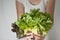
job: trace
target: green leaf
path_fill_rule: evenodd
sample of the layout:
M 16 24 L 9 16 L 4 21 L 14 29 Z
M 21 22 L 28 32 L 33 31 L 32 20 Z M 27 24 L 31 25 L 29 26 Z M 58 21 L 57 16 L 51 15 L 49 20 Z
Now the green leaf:
M 38 30 L 40 32 L 42 32 L 42 36 L 45 36 L 50 29 L 51 29 L 52 25 L 52 18 L 50 14 L 46 12 L 45 13 L 41 12 L 40 13 L 40 9 L 31 9 L 30 12 L 26 13 L 25 12 L 22 16 L 17 19 L 16 24 L 19 28 L 20 30 L 21 32 L 22 30 L 22 34 L 20 34 L 21 36 L 23 34 L 24 36 L 29 30 L 33 32 L 31 33 L 38 34 Z

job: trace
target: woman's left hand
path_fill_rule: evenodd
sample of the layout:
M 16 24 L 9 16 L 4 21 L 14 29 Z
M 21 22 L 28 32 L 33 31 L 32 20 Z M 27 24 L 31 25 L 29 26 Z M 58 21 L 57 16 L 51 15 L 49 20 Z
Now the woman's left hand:
M 41 34 L 36 34 L 38 35 L 34 35 L 35 40 L 43 40 L 44 39 Z

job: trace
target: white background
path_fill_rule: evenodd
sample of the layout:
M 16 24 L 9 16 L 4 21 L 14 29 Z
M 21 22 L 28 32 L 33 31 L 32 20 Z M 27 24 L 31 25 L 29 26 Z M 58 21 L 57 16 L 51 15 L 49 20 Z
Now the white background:
M 11 31 L 11 27 L 12 29 L 11 24 L 12 22 L 16 21 L 17 17 L 16 16 L 16 11 L 15 0 L 0 0 L 0 40 L 18 40 L 16 38 L 16 34 Z M 60 0 L 56 0 L 55 10 L 54 17 L 54 26 L 53 27 L 49 32 L 46 38 L 44 39 L 47 40 L 60 40 Z

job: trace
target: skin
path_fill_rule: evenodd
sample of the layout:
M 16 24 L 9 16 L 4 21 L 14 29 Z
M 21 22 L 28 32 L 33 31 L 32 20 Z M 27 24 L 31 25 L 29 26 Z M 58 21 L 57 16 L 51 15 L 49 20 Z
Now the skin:
M 36 5 L 40 3 L 42 1 L 40 0 L 28 0 L 32 5 Z
M 16 7 L 17 13 L 17 17 L 21 16 L 24 12 L 24 5 L 21 3 L 17 1 L 16 2 Z
M 52 17 L 53 23 L 54 21 L 54 12 L 55 4 L 55 0 L 49 0 L 46 6 L 46 12 L 50 13 Z
M 55 0 L 49 0 L 47 3 L 46 7 L 45 5 L 46 12 L 50 13 L 52 17 L 52 20 L 54 16 L 54 12 Z M 24 12 L 24 8 L 23 4 L 17 1 L 16 2 L 16 7 L 17 13 L 17 17 L 21 16 Z M 29 34 L 26 36 L 30 35 L 32 36 L 26 37 L 26 40 L 31 40 L 32 37 L 35 37 L 35 40 L 43 40 L 45 38 L 43 37 L 42 37 L 41 33 L 40 33 L 36 35 L 30 32 L 26 34 Z M 30 3 L 34 5 L 36 5 L 42 0 L 32 0 L 34 1 L 30 0 L 29 1 Z

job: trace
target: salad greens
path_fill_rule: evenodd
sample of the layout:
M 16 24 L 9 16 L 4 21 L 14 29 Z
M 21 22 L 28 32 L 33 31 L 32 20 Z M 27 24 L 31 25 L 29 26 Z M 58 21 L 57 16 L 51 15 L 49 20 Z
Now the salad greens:
M 16 24 L 19 28 L 20 34 L 19 32 L 20 37 L 26 35 L 27 32 L 30 31 L 35 34 L 38 34 L 38 32 L 41 32 L 43 37 L 44 37 L 51 28 L 52 26 L 52 18 L 50 14 L 46 12 L 42 13 L 44 12 L 40 12 L 40 9 L 31 9 L 29 13 L 24 13 L 22 16 L 17 19 Z

